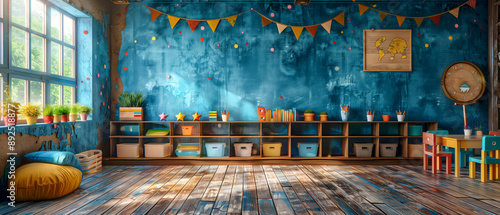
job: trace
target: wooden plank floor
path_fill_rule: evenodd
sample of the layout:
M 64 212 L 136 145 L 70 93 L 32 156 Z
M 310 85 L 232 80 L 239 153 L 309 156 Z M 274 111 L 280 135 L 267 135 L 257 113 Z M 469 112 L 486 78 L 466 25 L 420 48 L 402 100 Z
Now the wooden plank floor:
M 428 171 L 423 171 L 421 166 L 407 165 L 371 166 L 295 165 L 291 166 L 269 165 L 238 165 L 180 166 L 105 166 L 101 172 L 85 175 L 79 189 L 67 196 L 56 200 L 48 201 L 17 203 L 15 208 L 1 205 L 0 214 L 228 214 L 392 214 L 500 214 L 500 181 L 482 183 L 477 179 L 468 178 L 467 169 L 463 169 L 462 178 L 457 178 L 443 173 L 433 174 Z

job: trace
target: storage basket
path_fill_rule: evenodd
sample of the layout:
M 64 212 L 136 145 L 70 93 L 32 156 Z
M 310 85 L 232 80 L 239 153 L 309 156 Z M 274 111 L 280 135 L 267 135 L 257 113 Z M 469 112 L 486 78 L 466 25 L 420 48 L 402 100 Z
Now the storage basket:
M 132 157 L 140 157 L 139 152 L 139 143 L 120 143 L 122 144 L 117 144 L 117 157 L 131 158 Z
M 223 157 L 224 155 L 226 144 L 227 143 L 205 143 L 205 148 L 207 153 L 207 157 Z
M 145 157 L 169 157 L 171 152 L 170 145 L 169 143 L 146 143 L 148 144 L 144 144 L 145 148 Z
M 179 143 L 175 151 L 176 155 L 179 157 L 200 156 L 200 144 L 198 143 Z
M 282 143 L 278 142 L 274 143 L 262 143 L 263 145 L 263 156 L 266 157 L 277 157 L 281 156 L 281 151 Z
M 76 154 L 81 166 L 84 173 L 91 173 L 96 172 L 101 169 L 102 169 L 102 151 L 100 150 L 90 150 L 80 153 Z
M 298 143 L 299 155 L 301 157 L 316 157 L 318 152 L 318 143 Z
M 192 131 L 194 126 L 182 126 L 182 133 L 185 137 L 186 136 L 192 135 Z
M 396 143 L 380 143 L 380 156 L 383 157 L 396 157 L 396 155 L 398 144 Z
M 353 143 L 354 147 L 355 145 L 356 157 L 372 157 L 373 143 Z
M 252 153 L 253 142 L 240 142 L 238 143 L 234 143 L 235 155 L 237 157 L 250 157 Z

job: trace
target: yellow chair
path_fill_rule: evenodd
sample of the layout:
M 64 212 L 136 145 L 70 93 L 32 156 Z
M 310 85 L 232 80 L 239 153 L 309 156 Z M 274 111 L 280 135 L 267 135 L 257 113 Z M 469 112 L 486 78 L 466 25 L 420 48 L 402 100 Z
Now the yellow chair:
M 490 171 L 490 180 L 494 180 L 498 178 L 496 174 L 499 170 L 498 168 L 500 163 L 500 158 L 495 158 L 493 153 L 487 153 L 490 152 L 497 151 L 497 154 L 500 149 L 500 136 L 483 136 L 482 146 L 481 157 L 470 157 L 470 178 L 475 178 L 475 163 L 481 163 L 481 181 L 486 183 L 487 179 L 487 165 L 489 165 Z

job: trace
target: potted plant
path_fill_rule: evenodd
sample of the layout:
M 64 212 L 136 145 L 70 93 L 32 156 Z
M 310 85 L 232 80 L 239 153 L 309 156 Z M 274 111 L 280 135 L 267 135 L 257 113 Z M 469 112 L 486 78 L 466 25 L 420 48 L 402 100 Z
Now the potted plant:
M 80 104 L 78 103 L 71 105 L 70 110 L 69 117 L 69 121 L 77 121 L 78 115 Z
M 304 112 L 304 121 L 314 121 L 315 114 L 314 111 L 313 111 L 309 109 L 305 111 Z
M 53 111 L 53 107 L 49 105 L 47 105 L 43 110 L 42 114 L 43 116 L 44 122 L 47 123 L 52 123 L 54 120 Z
M 63 105 L 61 106 L 60 106 L 62 110 L 61 122 L 68 122 L 69 118 L 70 108 L 71 107 L 67 105 Z
M 82 104 L 79 108 L 79 110 L 80 116 L 82 121 L 86 121 L 88 116 L 89 113 L 90 115 L 90 111 L 91 113 L 93 109 L 87 106 L 83 105 Z
M 10 98 L 6 98 L 3 102 L 3 115 L 4 125 L 7 126 L 15 126 L 17 123 L 17 114 L 19 113 L 20 105 L 21 107 L 20 103 L 13 101 L 12 102 Z
M 326 112 L 321 112 L 320 115 L 320 121 L 328 121 L 328 113 Z
M 31 105 L 29 102 L 28 104 L 21 107 L 20 112 L 20 113 L 24 114 L 26 118 L 27 124 L 32 125 L 32 124 L 36 124 L 38 116 L 42 115 L 41 114 L 40 106 L 38 105 Z
M 142 106 L 144 102 L 145 98 L 138 90 L 135 94 L 133 93 L 128 94 L 130 93 L 125 92 L 119 97 L 118 101 L 121 106 L 119 109 L 119 116 L 121 121 L 139 120 L 142 121 L 143 119 L 143 108 Z
M 54 122 L 67 122 L 68 120 L 68 115 L 70 111 L 70 108 L 66 105 L 59 105 L 55 107 L 54 108 Z

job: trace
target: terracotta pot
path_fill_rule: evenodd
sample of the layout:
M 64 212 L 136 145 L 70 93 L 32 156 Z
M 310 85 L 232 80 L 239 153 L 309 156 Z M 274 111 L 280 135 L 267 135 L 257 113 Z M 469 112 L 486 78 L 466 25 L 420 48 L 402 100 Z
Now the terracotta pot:
M 69 115 L 61 115 L 61 122 L 68 122 Z
M 54 115 L 53 121 L 54 123 L 58 123 L 61 122 L 62 115 Z
M 320 121 L 328 121 L 328 115 L 320 115 Z
M 390 121 L 390 116 L 392 115 L 382 115 L 383 121 Z
M 4 125 L 7 126 L 16 126 L 17 124 L 17 115 L 14 116 L 16 117 L 11 118 L 7 116 L 4 116 Z M 9 119 L 10 119 L 14 119 L 13 123 L 12 120 L 11 121 L 9 125 Z
M 54 116 L 43 116 L 44 122 L 45 123 L 53 123 L 54 119 Z
M 69 115 L 69 121 L 77 121 L 78 115 L 76 114 L 73 114 Z
M 88 116 L 88 114 L 80 114 L 80 117 L 82 121 L 86 121 Z
M 26 116 L 26 120 L 28 125 L 32 125 L 37 123 L 37 116 Z
M 314 121 L 315 113 L 304 113 L 304 121 Z

